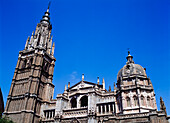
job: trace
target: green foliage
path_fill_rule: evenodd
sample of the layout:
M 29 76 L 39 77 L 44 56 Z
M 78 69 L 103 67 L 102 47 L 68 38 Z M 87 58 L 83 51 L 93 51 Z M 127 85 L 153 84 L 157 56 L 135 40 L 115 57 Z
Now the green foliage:
M 3 117 L 1 118 L 0 119 L 0 123 L 15 123 L 7 117 Z

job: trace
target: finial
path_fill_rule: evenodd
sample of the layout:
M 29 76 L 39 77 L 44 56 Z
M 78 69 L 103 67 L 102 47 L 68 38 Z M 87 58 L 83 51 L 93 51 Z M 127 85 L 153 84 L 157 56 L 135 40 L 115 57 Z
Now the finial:
M 51 55 L 53 56 L 54 54 L 55 43 L 53 43 Z
M 53 36 L 52 34 L 50 41 L 51 42 L 52 42 Z
M 51 6 L 51 0 L 48 5 L 47 12 L 49 12 L 50 4 Z
M 67 85 L 65 85 L 64 94 L 67 93 Z
M 115 82 L 114 83 L 114 91 L 116 89 Z
M 51 36 L 51 38 L 49 40 L 48 45 L 48 49 L 47 53 L 50 54 L 51 50 L 51 48 L 53 36 Z
M 68 82 L 68 90 L 70 87 L 70 82 Z
M 100 81 L 99 83 L 99 77 L 97 77 L 97 83 L 99 86 Z
M 33 43 L 33 38 L 34 32 L 33 30 L 31 37 L 29 46 L 30 44 L 31 48 Z
M 82 81 L 84 81 L 84 74 L 82 74 Z
M 127 48 L 128 52 L 128 55 L 130 55 L 130 48 Z
M 31 36 L 31 40 L 32 40 L 34 35 L 34 31 L 33 31 Z
M 30 36 L 28 36 L 25 46 L 25 50 L 28 49 L 28 45 L 30 40 Z
M 163 110 L 167 116 L 166 108 L 165 104 L 161 96 L 160 99 L 160 110 Z
M 111 86 L 109 86 L 109 92 L 111 92 Z
M 104 77 L 102 81 L 103 89 L 104 91 L 105 89 L 105 82 Z
M 50 16 L 49 18 L 50 12 L 49 14 L 49 9 L 51 2 L 49 2 L 47 10 L 42 18 L 40 22 L 44 23 L 48 24 L 47 23 L 51 25 L 50 22 Z
M 130 51 L 128 50 L 128 56 L 126 58 L 127 59 L 127 63 L 134 63 L 134 61 L 133 61 L 133 56 L 130 55 Z M 129 48 L 128 48 L 129 49 Z
M 37 35 L 38 28 L 38 24 L 37 24 L 35 32 L 35 35 Z
M 65 92 L 67 90 L 67 86 L 65 84 Z
M 128 55 L 130 55 L 130 51 L 128 51 Z

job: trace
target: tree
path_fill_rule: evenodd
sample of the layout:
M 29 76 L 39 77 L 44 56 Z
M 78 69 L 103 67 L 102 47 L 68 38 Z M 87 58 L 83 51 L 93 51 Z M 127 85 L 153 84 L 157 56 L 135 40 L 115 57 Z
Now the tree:
M 0 123 L 14 123 L 12 120 L 7 117 L 4 117 L 0 118 Z

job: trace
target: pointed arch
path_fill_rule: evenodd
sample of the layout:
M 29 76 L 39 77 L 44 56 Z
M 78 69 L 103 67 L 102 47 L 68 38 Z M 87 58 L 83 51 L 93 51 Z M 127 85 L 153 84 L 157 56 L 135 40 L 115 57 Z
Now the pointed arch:
M 127 107 L 131 107 L 131 104 L 130 99 L 131 98 L 127 97 L 126 98 Z
M 136 95 L 133 97 L 134 102 L 134 106 L 138 106 L 138 99 Z
M 147 106 L 150 107 L 151 106 L 150 102 L 151 104 L 150 98 L 151 97 L 147 96 Z
M 145 96 L 141 95 L 141 105 L 144 106 L 144 97 Z

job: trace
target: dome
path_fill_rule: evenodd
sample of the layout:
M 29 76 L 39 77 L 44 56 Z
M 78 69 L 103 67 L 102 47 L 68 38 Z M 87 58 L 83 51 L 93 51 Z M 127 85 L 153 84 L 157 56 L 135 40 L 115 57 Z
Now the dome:
M 136 76 L 147 77 L 145 69 L 140 65 L 139 64 L 135 64 L 133 60 L 132 61 L 133 57 L 133 56 L 130 55 L 130 52 L 128 52 L 127 61 L 126 65 L 124 65 L 124 67 L 118 72 L 117 79 L 118 81 L 120 78 L 127 77 L 131 77 Z

